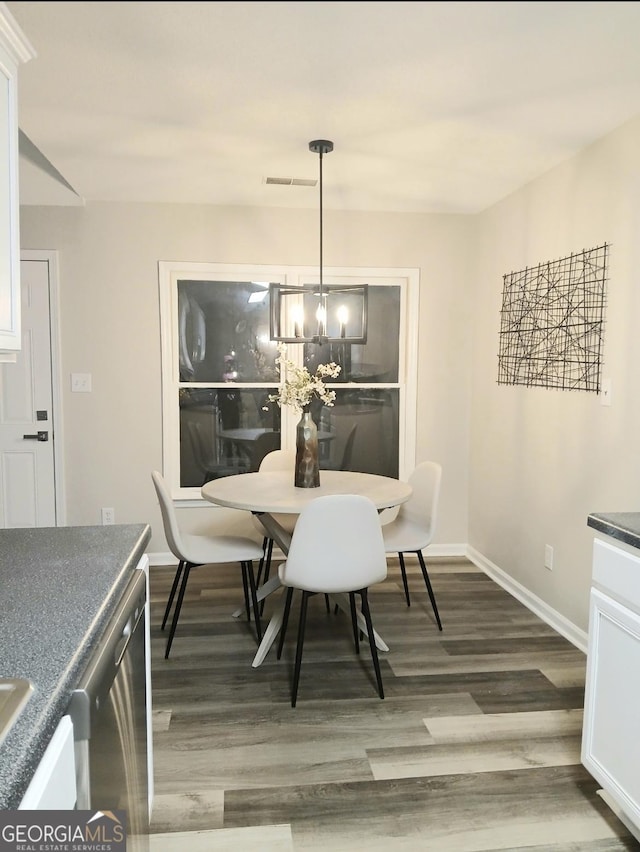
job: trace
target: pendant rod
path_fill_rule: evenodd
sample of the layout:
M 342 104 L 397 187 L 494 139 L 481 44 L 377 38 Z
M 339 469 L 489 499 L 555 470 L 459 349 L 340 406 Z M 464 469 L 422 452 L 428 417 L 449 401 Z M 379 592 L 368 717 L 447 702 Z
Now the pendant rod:
M 318 333 L 317 335 L 319 339 L 326 337 L 326 311 L 324 303 L 323 276 L 323 155 L 332 151 L 334 146 L 332 141 L 327 140 L 313 140 L 309 145 L 309 149 L 313 152 L 319 154 L 319 251 L 320 255 L 319 260 L 319 300 Z
M 320 254 L 319 261 L 320 299 L 322 305 L 323 291 L 323 151 L 320 149 L 319 156 L 319 221 L 319 250 Z

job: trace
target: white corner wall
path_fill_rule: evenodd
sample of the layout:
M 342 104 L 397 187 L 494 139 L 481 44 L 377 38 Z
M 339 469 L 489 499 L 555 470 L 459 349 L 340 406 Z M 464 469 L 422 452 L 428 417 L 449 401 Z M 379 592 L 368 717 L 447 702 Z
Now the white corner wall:
M 578 628 L 587 631 L 593 531 L 586 524 L 590 512 L 636 511 L 640 502 L 640 396 L 637 389 L 640 372 L 640 281 L 640 119 L 636 119 L 476 218 L 478 249 L 472 287 L 474 292 L 471 415 L 469 542 L 472 549 Z M 612 406 L 604 407 L 596 393 L 497 385 L 497 360 L 503 275 L 606 243 L 610 244 L 603 372 L 612 382 Z M 554 547 L 553 571 L 544 568 L 545 544 Z

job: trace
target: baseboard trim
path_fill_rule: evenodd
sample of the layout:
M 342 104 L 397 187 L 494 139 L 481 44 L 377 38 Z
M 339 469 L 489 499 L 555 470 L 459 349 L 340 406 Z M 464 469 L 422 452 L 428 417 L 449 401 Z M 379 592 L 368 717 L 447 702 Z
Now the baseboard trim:
M 467 558 L 531 611 L 585 654 L 587 653 L 588 638 L 587 634 L 507 574 L 496 565 L 472 547 L 468 546 L 466 550 Z

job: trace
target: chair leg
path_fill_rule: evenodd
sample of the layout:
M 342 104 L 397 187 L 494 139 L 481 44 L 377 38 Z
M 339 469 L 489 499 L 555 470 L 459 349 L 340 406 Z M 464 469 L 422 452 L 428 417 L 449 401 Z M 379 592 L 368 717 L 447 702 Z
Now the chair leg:
M 259 563 L 258 571 L 256 579 L 256 584 L 260 586 L 263 569 L 265 561 L 267 545 L 269 539 L 265 536 L 262 542 L 262 556 Z
M 296 706 L 303 647 L 308 600 L 312 593 L 303 590 L 301 604 L 297 643 L 294 670 L 294 678 L 292 688 L 292 698 L 291 702 L 292 708 Z
M 288 624 L 293 591 L 293 587 L 288 587 L 286 594 L 285 605 L 282 624 L 280 630 L 280 635 L 277 653 L 277 660 L 281 659 L 281 656 L 285 639 L 286 632 Z
M 247 621 L 251 622 L 251 613 L 250 615 L 251 606 L 249 596 L 248 579 L 246 570 L 245 563 L 241 563 L 242 572 L 242 578 L 244 598 Z
M 268 581 L 270 574 L 270 570 L 272 558 L 272 554 L 274 543 L 273 539 L 269 538 L 268 541 L 265 562 L 264 581 L 265 583 Z
M 269 538 L 267 545 L 265 561 L 264 566 L 264 574 L 263 583 L 266 583 L 268 580 L 270 575 L 270 571 L 274 541 Z M 265 599 L 263 599 L 260 604 L 260 614 L 262 615 L 264 611 Z
M 191 568 L 193 567 L 192 563 L 184 562 L 182 581 L 176 604 L 165 652 L 165 659 L 168 659 L 172 643 L 176 629 L 189 576 Z
M 176 572 L 168 600 L 161 626 L 161 630 L 164 630 L 171 608 L 183 569 L 185 564 L 183 560 L 180 560 Z
M 363 589 L 359 591 L 362 602 L 361 608 L 367 627 L 369 642 L 380 698 L 384 699 L 384 693 L 378 656 L 375 641 L 370 611 L 369 607 L 367 589 Z
M 349 596 L 351 617 L 355 648 L 357 654 L 361 653 L 360 652 L 359 637 L 360 631 L 357 625 L 355 598 L 355 593 L 350 591 Z
M 273 540 L 265 536 L 262 543 L 262 548 L 263 554 L 260 560 L 258 572 L 256 579 L 256 583 L 258 586 L 268 580 L 273 546 Z M 263 569 L 265 570 L 264 580 L 262 577 Z
M 329 595 L 325 593 L 324 598 L 325 596 L 325 600 L 326 610 L 329 614 L 331 610 L 330 606 Z
M 421 551 L 417 551 L 417 555 L 419 560 L 423 576 L 438 626 L 439 630 L 442 631 L 442 626 L 438 611 L 434 594 L 427 570 L 423 555 Z
M 403 583 L 407 605 L 409 608 L 410 604 L 410 598 L 407 580 L 404 558 L 403 553 L 398 553 Z
M 252 560 L 242 563 L 243 569 L 243 573 L 248 580 L 249 588 L 254 615 L 254 620 L 258 645 L 262 641 L 262 632 L 260 616 L 260 607 L 258 603 L 255 578 Z

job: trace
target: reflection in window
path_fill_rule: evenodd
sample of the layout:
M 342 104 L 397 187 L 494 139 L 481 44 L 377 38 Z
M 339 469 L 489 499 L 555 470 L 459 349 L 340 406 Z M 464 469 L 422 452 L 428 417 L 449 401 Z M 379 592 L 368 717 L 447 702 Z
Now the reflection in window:
M 277 348 L 269 339 L 269 286 L 250 282 L 178 280 L 180 392 L 180 486 L 185 488 L 199 486 L 211 479 L 256 470 L 265 453 L 280 446 L 280 409 L 267 398 L 276 388 L 241 388 L 234 385 L 279 381 L 276 364 Z M 314 415 L 320 429 L 320 467 L 398 476 L 398 388 L 377 389 L 374 385 L 399 381 L 400 287 L 369 286 L 369 334 L 367 344 L 336 343 L 304 344 L 303 361 L 312 373 L 318 364 L 334 361 L 342 367 L 334 406 L 317 409 Z M 220 385 L 208 388 L 186 388 L 187 383 Z M 339 389 L 342 382 L 358 383 L 358 389 Z
M 269 281 L 229 280 L 234 274 L 222 273 L 218 281 L 215 271 L 199 278 L 200 270 L 182 273 L 178 268 L 173 279 L 172 326 L 174 334 L 166 350 L 173 368 L 167 371 L 172 388 L 166 398 L 166 429 L 172 448 L 179 449 L 179 469 L 176 473 L 176 485 L 196 491 L 210 479 L 257 470 L 263 455 L 282 446 L 292 448 L 296 413 L 268 401 L 269 395 L 276 393 L 280 376 L 276 365 L 277 345 L 269 339 Z M 318 408 L 312 413 L 319 427 L 321 468 L 350 470 L 398 477 L 401 464 L 400 425 L 407 413 L 399 410 L 404 377 L 400 377 L 403 305 L 407 288 L 396 280 L 383 284 L 368 284 L 368 343 L 289 344 L 289 355 L 314 372 L 318 364 L 333 361 L 343 367 L 340 376 L 331 383 L 337 394 L 334 406 Z M 178 399 L 179 415 L 176 420 L 174 400 Z M 287 277 L 280 271 L 279 281 Z
M 336 362 L 342 369 L 337 382 L 380 383 L 398 382 L 399 377 L 400 301 L 401 297 L 400 288 L 393 286 L 368 286 L 368 308 L 368 340 L 366 344 L 332 343 L 321 345 L 310 343 L 304 344 L 304 362 L 312 374 L 320 363 Z
M 321 433 L 329 434 L 331 438 L 320 442 L 320 469 L 342 469 L 398 477 L 399 468 L 399 388 L 382 388 L 375 385 L 397 383 L 399 376 L 400 306 L 401 295 L 399 286 L 368 286 L 369 330 L 367 344 L 332 343 L 321 346 L 305 343 L 304 352 L 305 365 L 313 372 L 319 363 L 334 361 L 343 368 L 336 382 L 358 383 L 357 389 L 336 388 L 337 396 L 334 405 L 314 412 Z
M 257 470 L 263 455 L 281 446 L 280 411 L 276 403 L 269 402 L 268 396 L 276 391 L 276 387 L 255 389 L 223 388 L 199 389 L 181 388 L 179 392 L 180 415 L 181 487 L 200 487 L 207 481 L 229 475 Z
M 276 365 L 277 348 L 269 339 L 268 283 L 201 281 L 179 280 L 178 285 L 179 336 L 179 373 L 181 382 L 266 382 L 279 380 Z
M 399 419 L 398 401 L 399 393 L 397 389 L 378 389 L 368 388 L 355 390 L 339 389 L 333 406 L 323 406 L 314 414 L 319 430 L 320 468 L 350 470 L 394 477 L 398 477 L 399 465 L 398 449 Z

